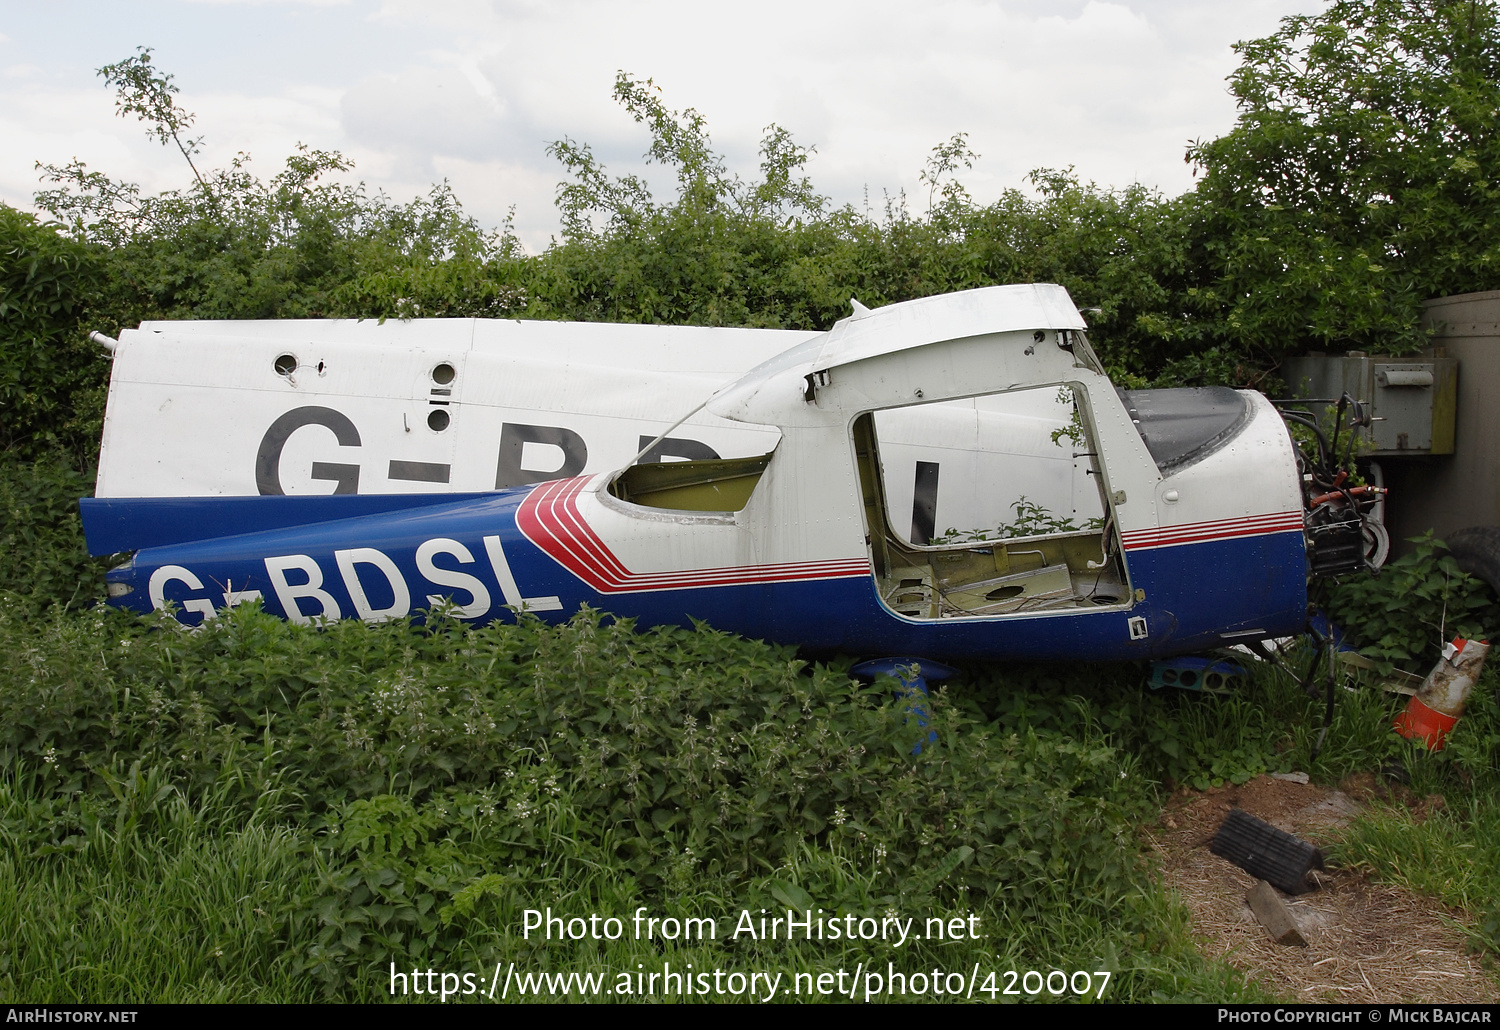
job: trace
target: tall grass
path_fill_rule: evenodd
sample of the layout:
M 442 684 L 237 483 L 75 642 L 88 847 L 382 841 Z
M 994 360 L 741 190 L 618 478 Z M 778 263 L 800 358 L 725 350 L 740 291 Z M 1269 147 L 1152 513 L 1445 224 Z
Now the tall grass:
M 131 769 L 113 813 L 83 797 L 46 797 L 32 776 L 12 771 L 0 777 L 0 995 L 9 1001 L 92 1002 L 289 1002 L 313 1000 L 317 993 L 299 968 L 298 947 L 310 944 L 313 925 L 298 913 L 314 885 L 312 835 L 295 827 L 252 816 L 221 800 L 190 805 L 160 772 Z

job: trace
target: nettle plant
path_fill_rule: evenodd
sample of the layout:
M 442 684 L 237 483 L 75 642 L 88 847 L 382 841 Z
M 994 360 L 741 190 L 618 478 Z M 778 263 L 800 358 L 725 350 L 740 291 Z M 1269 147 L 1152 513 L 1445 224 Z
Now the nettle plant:
M 1444 543 L 1429 533 L 1414 539 L 1415 550 L 1388 563 L 1376 576 L 1357 574 L 1342 579 L 1329 590 L 1325 603 L 1333 620 L 1365 654 L 1380 663 L 1384 673 L 1396 668 L 1424 674 L 1436 659 L 1443 643 L 1456 636 L 1494 640 L 1500 628 L 1500 612 L 1490 585 L 1461 571 Z
M 0 649 L 0 757 L 26 767 L 48 791 L 109 794 L 109 771 L 125 761 L 168 772 L 164 781 L 190 798 L 212 793 L 253 810 L 269 788 L 304 800 L 285 815 L 320 835 L 321 895 L 308 901 L 321 929 L 314 963 L 331 978 L 376 955 L 435 957 L 473 946 L 513 908 L 546 902 L 562 881 L 595 896 L 606 882 L 624 898 L 659 902 L 686 894 L 732 900 L 759 891 L 772 875 L 823 904 L 861 910 L 1047 905 L 1058 891 L 1107 901 L 1130 893 L 1138 871 L 1128 815 L 1140 801 L 1129 777 L 1135 762 L 1090 733 L 997 732 L 936 693 L 922 727 L 895 682 L 856 683 L 840 665 L 810 665 L 790 651 L 700 628 L 638 631 L 629 623 L 588 611 L 557 627 L 531 619 L 476 629 L 439 613 L 424 625 L 339 623 L 317 630 L 289 625 L 249 607 L 230 612 L 191 633 L 154 619 L 3 616 L 0 629 L 16 646 Z

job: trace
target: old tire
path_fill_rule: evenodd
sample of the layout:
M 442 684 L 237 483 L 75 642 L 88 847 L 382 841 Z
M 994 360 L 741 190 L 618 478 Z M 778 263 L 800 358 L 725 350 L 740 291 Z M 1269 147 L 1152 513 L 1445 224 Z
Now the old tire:
M 1445 542 L 1461 570 L 1484 580 L 1500 594 L 1500 526 L 1479 526 L 1459 530 L 1449 535 Z

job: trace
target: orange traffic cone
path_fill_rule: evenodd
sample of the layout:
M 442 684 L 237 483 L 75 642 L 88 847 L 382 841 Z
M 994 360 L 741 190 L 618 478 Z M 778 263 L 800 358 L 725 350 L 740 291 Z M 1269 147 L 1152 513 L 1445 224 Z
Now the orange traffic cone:
M 1444 647 L 1443 655 L 1408 704 L 1407 710 L 1396 718 L 1392 726 L 1407 739 L 1421 739 L 1429 750 L 1436 751 L 1443 749 L 1448 734 L 1462 717 L 1470 691 L 1482 672 L 1490 645 L 1485 641 L 1468 641 L 1456 637 L 1452 643 Z

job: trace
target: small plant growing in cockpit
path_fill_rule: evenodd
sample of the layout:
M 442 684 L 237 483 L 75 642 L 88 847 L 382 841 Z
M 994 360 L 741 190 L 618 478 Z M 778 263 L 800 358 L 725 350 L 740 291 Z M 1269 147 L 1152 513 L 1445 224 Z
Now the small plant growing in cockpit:
M 1023 495 L 1010 505 L 1015 513 L 1015 518 L 992 529 L 988 528 L 964 530 L 950 528 L 932 539 L 932 545 L 959 544 L 1073 532 L 1089 529 L 1102 529 L 1104 522 L 1103 518 L 1091 518 L 1081 525 L 1070 518 L 1054 515 L 1050 509 L 1029 500 Z

